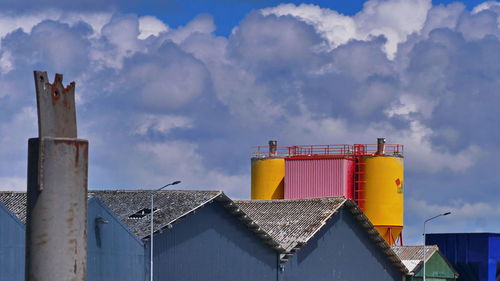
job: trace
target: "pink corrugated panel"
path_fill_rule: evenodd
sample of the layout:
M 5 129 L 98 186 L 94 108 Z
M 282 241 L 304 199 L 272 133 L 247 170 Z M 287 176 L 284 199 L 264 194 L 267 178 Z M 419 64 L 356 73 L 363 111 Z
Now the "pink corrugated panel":
M 332 159 L 285 159 L 285 178 L 284 195 L 285 199 L 292 199 L 309 198 L 333 196 L 344 196 L 348 198 L 353 198 L 353 180 L 355 165 L 355 161 L 350 159 L 336 158 Z

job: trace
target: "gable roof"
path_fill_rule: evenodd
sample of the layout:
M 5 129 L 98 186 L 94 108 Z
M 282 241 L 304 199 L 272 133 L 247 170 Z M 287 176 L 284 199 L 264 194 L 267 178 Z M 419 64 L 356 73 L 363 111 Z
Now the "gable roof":
M 25 229 L 25 225 L 16 215 L 12 213 L 12 211 L 7 208 L 7 207 L 0 203 L 0 212 L 4 212 L 5 215 L 12 218 L 22 229 Z
M 101 202 L 107 206 L 119 219 L 129 227 L 131 231 L 141 238 L 149 236 L 150 228 L 149 214 L 142 219 L 132 219 L 128 217 L 138 211 L 146 208 L 149 209 L 151 202 L 151 190 L 91 190 L 87 193 L 89 198 L 94 197 L 99 198 Z M 180 190 L 163 190 L 155 192 L 155 208 L 160 209 L 154 213 L 154 230 L 156 231 L 171 223 L 185 214 L 201 206 L 223 193 L 220 191 L 202 191 Z M 0 191 L 0 201 L 25 224 L 26 222 L 26 193 L 22 192 Z
M 407 268 L 410 273 L 416 273 L 420 269 L 422 262 L 424 253 L 423 246 L 392 246 L 393 251 L 397 254 Z M 425 254 L 426 258 L 426 262 L 437 250 L 438 252 L 438 247 L 435 245 L 427 245 L 425 246 L 426 252 Z
M 0 191 L 0 202 L 21 221 L 26 224 L 26 193 L 18 191 Z
M 221 191 L 195 190 L 163 190 L 159 191 L 155 191 L 154 206 L 158 210 L 154 212 L 154 232 L 164 229 L 200 208 L 206 204 L 214 201 L 219 203 L 233 215 L 241 221 L 265 243 L 275 250 L 281 253 L 285 252 L 278 241 L 274 240 L 264 229 L 259 226 L 229 198 Z M 130 218 L 131 215 L 143 209 L 151 209 L 151 190 L 91 190 L 87 192 L 89 198 L 95 197 L 114 213 L 117 218 L 121 221 L 136 235 L 141 239 L 149 238 L 150 234 L 150 213 L 141 218 Z M 26 223 L 26 192 L 0 191 L 0 203 L 2 203 L 24 223 Z
M 256 223 L 267 231 L 275 240 L 279 241 L 282 247 L 289 252 L 293 250 L 297 245 L 304 244 L 315 234 L 338 209 L 347 200 L 343 197 L 324 197 L 326 198 L 304 199 L 280 200 L 235 200 L 235 203 L 239 205 L 245 213 L 255 220 Z
M 142 218 L 130 218 L 130 216 L 138 211 L 151 208 L 151 190 L 94 190 L 89 192 L 89 196 L 97 197 L 123 222 L 140 238 L 144 238 L 150 236 L 150 215 L 147 215 Z M 154 193 L 154 208 L 159 210 L 154 212 L 154 232 L 162 229 L 182 217 L 216 198 L 223 193 L 220 191 L 205 191 L 183 190 L 161 190 Z
M 422 260 L 423 260 L 424 250 L 423 251 L 424 246 L 419 245 L 417 246 L 392 246 L 393 251 L 397 254 L 407 268 L 410 274 L 414 275 L 418 273 L 422 269 L 423 265 Z M 442 253 L 437 245 L 425 245 L 425 252 L 426 262 L 436 253 L 440 255 L 442 259 L 446 262 L 448 266 L 453 272 L 456 277 L 458 277 L 458 273 L 446 257 Z
M 288 253 L 282 257 L 281 262 L 286 262 L 300 247 L 308 242 L 327 222 L 331 218 L 342 208 L 347 208 L 368 234 L 370 238 L 381 250 L 397 269 L 407 275 L 408 272 L 405 266 L 354 201 L 343 197 L 324 197 L 320 198 L 299 199 L 285 200 L 234 200 L 242 209 L 246 213 L 260 226 L 274 238 Z

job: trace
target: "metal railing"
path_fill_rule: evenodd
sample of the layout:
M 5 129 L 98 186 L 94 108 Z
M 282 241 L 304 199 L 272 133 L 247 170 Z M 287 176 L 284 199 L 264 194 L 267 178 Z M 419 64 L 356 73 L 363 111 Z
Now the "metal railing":
M 377 155 L 377 149 L 377 144 L 356 144 L 352 145 L 346 144 L 338 144 L 334 145 L 306 145 L 284 146 L 276 147 L 275 151 L 271 152 L 268 146 L 257 146 L 254 148 L 253 157 L 261 158 L 268 157 L 276 157 L 280 158 L 304 156 L 358 156 Z M 403 156 L 404 149 L 403 145 L 397 144 L 384 144 L 384 153 L 379 153 L 378 155 L 393 156 Z

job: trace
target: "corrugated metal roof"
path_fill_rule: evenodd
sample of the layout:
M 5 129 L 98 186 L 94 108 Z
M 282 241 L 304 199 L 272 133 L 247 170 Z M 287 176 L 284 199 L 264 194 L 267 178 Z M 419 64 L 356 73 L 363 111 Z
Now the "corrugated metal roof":
M 392 246 L 391 248 L 402 261 L 405 266 L 407 267 L 408 271 L 412 273 L 416 273 L 415 270 L 419 270 L 421 266 L 423 258 L 424 253 L 423 246 Z M 426 253 L 426 261 L 436 252 L 440 249 L 435 245 L 425 245 Z
M 294 251 L 313 237 L 340 208 L 346 207 L 366 231 L 371 239 L 381 250 L 387 257 L 402 273 L 407 274 L 408 270 L 384 239 L 354 201 L 343 197 L 323 197 L 321 198 L 300 199 L 286 200 L 235 200 L 234 202 L 240 206 L 243 211 L 247 214 L 287 251 L 287 255 L 283 256 L 282 262 L 289 258 Z

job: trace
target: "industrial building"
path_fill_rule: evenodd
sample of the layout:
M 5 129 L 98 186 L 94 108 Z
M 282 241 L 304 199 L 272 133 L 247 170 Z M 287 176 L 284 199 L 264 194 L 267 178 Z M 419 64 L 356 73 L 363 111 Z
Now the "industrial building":
M 256 200 L 314 198 L 328 196 L 332 197 L 341 196 L 354 200 L 384 238 L 390 245 L 403 244 L 402 229 L 403 231 L 404 199 L 403 193 L 404 179 L 403 146 L 398 144 L 386 144 L 384 138 L 378 138 L 377 144 L 307 145 L 299 145 L 283 147 L 278 147 L 276 141 L 270 141 L 269 146 L 257 147 L 251 160 L 251 199 Z
M 87 242 L 88 249 L 87 268 L 88 281 L 106 280 L 113 281 L 145 281 L 147 276 L 146 268 L 144 263 L 145 255 L 145 245 L 137 236 L 132 233 L 126 225 L 119 219 L 97 198 L 91 195 L 88 201 Z M 10 281 L 25 280 L 25 232 L 26 210 L 26 192 L 0 192 L 0 281 Z
M 339 277 L 345 280 L 402 280 L 408 271 L 353 200 L 342 198 L 327 198 L 296 200 L 262 201 L 233 201 L 219 191 L 182 191 L 165 190 L 156 193 L 154 215 L 154 275 L 156 280 L 329 280 Z M 115 191 L 90 191 L 88 207 L 88 280 L 147 280 L 149 273 L 149 254 L 150 191 Z M 25 194 L 17 192 L 0 192 L 1 217 L 0 246 L 2 253 L 11 246 L 8 237 L 22 233 L 23 221 L 26 217 L 25 208 Z M 1 281 L 22 280 L 24 253 L 23 241 L 19 241 L 16 249 L 10 249 L 10 263 L 0 263 L 0 272 L 11 272 Z M 359 264 L 363 264 L 364 270 L 359 271 Z
M 236 201 L 237 205 L 276 240 L 287 251 L 280 255 L 280 280 L 294 281 L 311 280 L 401 280 L 407 272 L 406 268 L 387 243 L 370 222 L 354 201 L 341 197 L 326 197 L 321 198 L 286 200 L 248 200 Z
M 425 275 L 427 280 L 438 281 L 454 281 L 458 279 L 458 274 L 451 264 L 439 250 L 439 248 L 435 245 L 425 246 Z M 406 281 L 416 281 L 423 280 L 424 268 L 424 246 L 392 246 L 392 248 L 409 271 Z
M 270 238 L 268 234 L 246 215 L 225 195 L 220 191 L 179 191 L 165 190 L 157 193 L 155 197 L 155 205 L 158 209 L 154 213 L 154 276 L 156 281 L 169 280 L 274 280 L 277 274 L 277 252 L 282 251 L 277 242 Z M 149 213 L 151 192 L 147 191 L 106 191 L 98 193 L 98 197 L 142 239 L 149 245 L 150 219 Z M 149 253 L 149 246 L 145 251 Z M 149 265 L 149 258 L 145 261 Z
M 443 254 L 444 254 L 460 275 L 458 281 L 496 281 L 500 280 L 500 233 L 442 233 L 438 234 L 426 234 L 426 245 L 434 244 L 437 245 Z
M 17 216 L 12 213 L 0 202 L 0 281 L 15 280 L 24 280 L 25 239 L 25 225 Z

